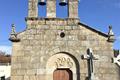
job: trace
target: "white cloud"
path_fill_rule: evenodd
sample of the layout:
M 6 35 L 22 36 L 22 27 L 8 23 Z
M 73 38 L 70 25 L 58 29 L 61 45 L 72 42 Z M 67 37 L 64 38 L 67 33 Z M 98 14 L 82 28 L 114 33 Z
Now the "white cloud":
M 0 45 L 0 50 L 7 53 L 7 54 L 11 54 L 12 48 L 11 46 Z

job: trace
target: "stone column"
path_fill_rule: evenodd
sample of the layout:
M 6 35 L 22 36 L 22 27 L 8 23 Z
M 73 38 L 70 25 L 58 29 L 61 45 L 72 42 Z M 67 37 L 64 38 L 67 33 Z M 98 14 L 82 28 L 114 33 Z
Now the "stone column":
M 71 18 L 78 18 L 78 0 L 68 0 L 68 17 Z
M 47 17 L 50 18 L 55 18 L 56 16 L 56 0 L 47 0 Z
M 28 17 L 38 17 L 38 0 L 29 0 L 28 7 Z

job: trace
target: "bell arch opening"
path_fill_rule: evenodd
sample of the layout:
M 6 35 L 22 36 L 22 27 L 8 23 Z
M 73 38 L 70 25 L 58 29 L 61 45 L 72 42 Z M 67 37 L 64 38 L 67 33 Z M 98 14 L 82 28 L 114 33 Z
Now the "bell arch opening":
M 42 2 L 40 3 L 39 1 L 38 6 L 38 17 L 42 18 L 46 18 L 47 12 L 46 8 L 47 10 L 47 6 L 45 2 L 44 3 Z
M 56 3 L 56 17 L 59 18 L 68 18 L 68 9 L 67 0 L 57 0 Z M 64 3 L 61 1 L 66 1 Z

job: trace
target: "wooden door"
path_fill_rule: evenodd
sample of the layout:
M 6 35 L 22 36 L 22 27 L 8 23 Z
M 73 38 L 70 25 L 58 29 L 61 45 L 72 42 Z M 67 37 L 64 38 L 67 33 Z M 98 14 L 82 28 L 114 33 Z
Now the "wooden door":
M 53 80 L 72 80 L 72 72 L 68 69 L 57 69 L 59 70 L 55 70 L 53 74 Z

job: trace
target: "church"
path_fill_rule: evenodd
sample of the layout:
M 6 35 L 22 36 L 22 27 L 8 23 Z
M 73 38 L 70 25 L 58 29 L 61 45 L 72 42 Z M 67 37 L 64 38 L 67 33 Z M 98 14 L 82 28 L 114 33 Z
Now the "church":
M 104 33 L 89 26 L 81 22 L 78 16 L 78 0 L 60 0 L 59 5 L 63 6 L 67 5 L 68 7 L 67 14 L 68 12 L 68 18 L 57 18 L 56 15 L 56 0 L 28 0 L 28 15 L 25 19 L 27 25 L 25 30 L 21 32 L 17 33 L 16 33 L 14 24 L 13 26 L 12 24 L 12 31 L 9 39 L 12 43 L 12 53 L 11 74 L 11 80 L 120 80 L 120 70 L 118 66 L 114 63 L 113 62 L 114 53 L 113 52 L 113 44 L 115 40 L 113 31 L 111 26 L 109 26 L 108 34 Z M 41 6 L 45 6 L 46 4 L 46 10 L 47 10 L 45 19 L 38 16 L 38 5 Z

